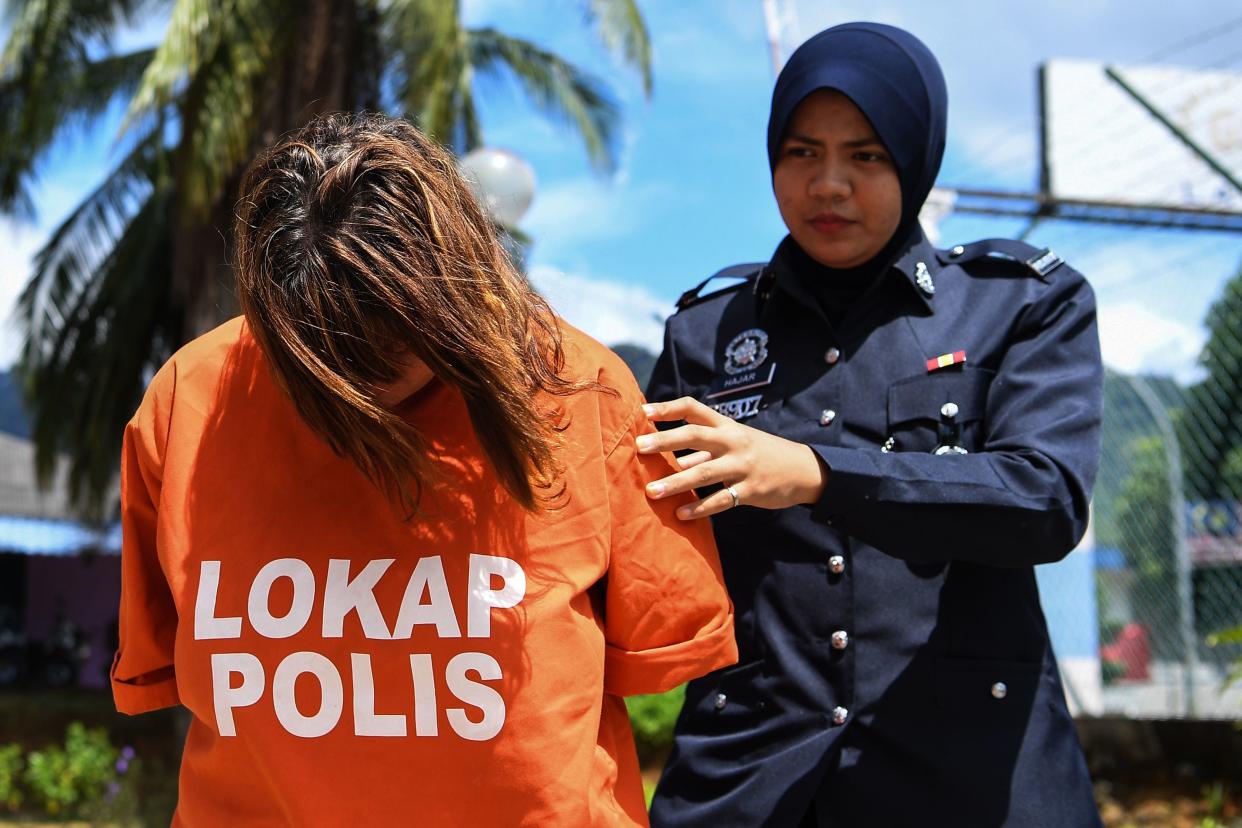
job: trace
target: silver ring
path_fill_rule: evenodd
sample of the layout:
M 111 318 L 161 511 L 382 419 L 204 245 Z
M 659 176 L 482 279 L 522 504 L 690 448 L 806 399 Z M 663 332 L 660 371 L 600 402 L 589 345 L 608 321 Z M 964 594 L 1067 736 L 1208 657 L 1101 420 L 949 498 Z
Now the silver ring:
M 740 504 L 740 496 L 733 486 L 727 485 L 723 488 L 728 492 L 732 499 L 732 503 L 731 508 L 737 508 Z

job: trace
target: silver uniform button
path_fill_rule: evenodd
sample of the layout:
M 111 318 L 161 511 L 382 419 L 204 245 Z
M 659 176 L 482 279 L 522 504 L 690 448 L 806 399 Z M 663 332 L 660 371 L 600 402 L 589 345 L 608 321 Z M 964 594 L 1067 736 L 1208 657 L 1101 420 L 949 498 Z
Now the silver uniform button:
M 828 561 L 829 570 L 834 574 L 842 574 L 844 571 L 846 566 L 844 557 L 840 555 L 832 555 Z
M 836 364 L 840 360 L 841 353 L 840 349 L 836 347 L 831 347 L 825 352 L 824 359 L 827 364 L 832 365 Z
M 718 710 L 724 709 L 727 704 L 728 700 L 726 694 L 721 693 L 716 696 L 715 703 L 715 708 Z
M 958 245 L 953 247 L 950 251 L 950 255 L 953 257 L 957 257 L 962 255 L 965 251 L 965 247 L 961 245 Z
M 1007 694 L 1007 685 L 1003 682 L 995 682 L 991 688 L 991 695 L 996 699 L 1004 699 Z
M 849 714 L 848 708 L 837 706 L 832 712 L 833 721 L 835 725 L 842 725 L 847 721 Z
M 835 419 L 837 415 L 835 411 L 828 409 L 822 411 L 819 421 L 821 426 L 829 426 Z
M 951 419 L 956 418 L 959 412 L 959 408 L 957 404 L 952 402 L 946 402 L 940 410 L 941 415 L 946 418 Z
M 847 648 L 849 643 L 849 636 L 847 632 L 842 630 L 839 630 L 832 633 L 831 640 L 831 644 L 834 649 L 843 650 Z

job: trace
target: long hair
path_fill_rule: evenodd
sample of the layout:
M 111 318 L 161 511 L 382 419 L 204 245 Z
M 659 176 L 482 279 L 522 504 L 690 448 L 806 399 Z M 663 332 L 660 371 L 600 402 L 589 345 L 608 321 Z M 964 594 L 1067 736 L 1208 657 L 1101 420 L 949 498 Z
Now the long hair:
M 433 476 L 427 436 L 375 400 L 375 393 L 400 375 L 410 354 L 423 361 L 437 377 L 460 391 L 485 454 L 505 489 L 528 511 L 556 498 L 563 470 L 555 457 L 564 415 L 555 400 L 596 384 L 562 378 L 565 362 L 557 320 L 548 306 L 514 267 L 459 173 L 451 155 L 407 122 L 377 115 L 322 115 L 254 160 L 242 182 L 235 233 L 237 285 L 242 311 L 277 380 L 307 424 L 339 454 L 348 458 L 408 516 L 414 515 L 422 488 Z

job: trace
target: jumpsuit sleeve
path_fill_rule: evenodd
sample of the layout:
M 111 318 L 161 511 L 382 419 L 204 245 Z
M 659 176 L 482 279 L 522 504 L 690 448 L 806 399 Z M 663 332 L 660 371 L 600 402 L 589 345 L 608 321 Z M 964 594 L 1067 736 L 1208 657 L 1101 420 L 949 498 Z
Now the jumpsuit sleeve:
M 171 365 L 155 376 L 140 408 L 125 430 L 121 469 L 122 577 L 119 619 L 119 644 L 111 670 L 111 683 L 116 710 L 130 715 L 179 704 L 179 698 L 173 664 L 173 654 L 178 620 L 176 608 L 158 556 L 157 529 L 162 468 L 175 370 Z
M 621 391 L 604 404 L 614 407 L 619 426 L 611 431 L 605 445 L 610 529 L 610 559 L 605 581 L 605 692 L 622 696 L 661 692 L 737 661 L 732 605 L 726 591 L 710 523 L 678 521 L 674 510 L 690 498 L 653 501 L 645 495 L 645 484 L 668 475 L 672 466 L 666 455 L 638 455 L 635 437 L 655 430 L 641 410 L 642 398 L 628 371 L 622 381 L 603 381 Z
M 997 566 L 1022 566 L 1059 560 L 1072 550 L 1086 530 L 1090 493 L 1099 462 L 1103 378 L 1093 293 L 1084 278 L 1065 266 L 1020 317 L 988 393 L 984 415 L 986 432 L 981 452 L 950 456 L 811 445 L 830 472 L 824 492 L 812 509 L 813 518 L 833 526 L 896 557 L 913 562 L 943 561 L 945 550 L 952 550 L 952 559 Z

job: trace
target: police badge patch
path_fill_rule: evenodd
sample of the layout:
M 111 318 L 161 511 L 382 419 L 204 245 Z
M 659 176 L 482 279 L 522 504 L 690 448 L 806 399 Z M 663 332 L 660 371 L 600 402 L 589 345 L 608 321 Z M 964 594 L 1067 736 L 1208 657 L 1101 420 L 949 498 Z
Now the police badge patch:
M 755 370 L 765 361 L 768 355 L 767 346 L 768 334 L 759 328 L 753 328 L 740 333 L 731 340 L 725 350 L 724 370 L 730 375 L 734 375 Z
M 718 375 L 705 397 L 705 402 L 718 412 L 737 421 L 754 416 L 762 407 L 762 393 L 755 394 L 753 390 L 772 384 L 777 364 L 767 362 L 769 337 L 763 329 L 753 328 L 741 332 L 730 340 L 724 351 L 722 368 L 724 373 Z M 735 396 L 751 390 L 751 395 L 741 397 Z

